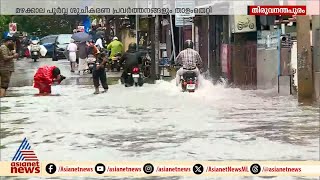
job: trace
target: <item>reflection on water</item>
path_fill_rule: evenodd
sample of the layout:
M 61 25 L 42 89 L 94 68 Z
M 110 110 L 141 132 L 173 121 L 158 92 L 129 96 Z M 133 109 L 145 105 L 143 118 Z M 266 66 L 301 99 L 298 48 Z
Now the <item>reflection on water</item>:
M 89 160 L 109 161 L 182 160 L 319 160 L 319 109 L 311 106 L 299 106 L 294 97 L 280 97 L 271 91 L 242 91 L 238 89 L 227 89 L 220 85 L 214 86 L 207 83 L 195 93 L 183 93 L 172 83 L 161 81 L 154 85 L 146 85 L 141 88 L 128 88 L 118 85 L 111 86 L 107 94 L 93 95 L 93 88 L 88 86 L 62 86 L 56 89 L 61 96 L 39 97 L 32 96 L 38 92 L 31 87 L 15 88 L 13 92 L 20 96 L 1 99 L 1 118 L 2 160 L 10 160 L 24 137 L 27 137 L 36 153 L 41 160 L 75 160 L 80 161 Z M 195 178 L 161 177 L 160 179 L 199 179 Z M 276 178 L 272 179 L 300 179 L 298 178 Z M 213 178 L 217 179 L 240 179 L 238 178 Z M 244 179 L 258 179 L 253 177 L 241 178 Z M 76 179 L 90 179 L 88 178 L 72 178 Z

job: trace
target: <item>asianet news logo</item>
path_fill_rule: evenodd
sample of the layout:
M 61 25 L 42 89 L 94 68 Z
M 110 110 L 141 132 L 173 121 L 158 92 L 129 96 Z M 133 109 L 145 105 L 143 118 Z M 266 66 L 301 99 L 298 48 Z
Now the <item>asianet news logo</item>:
M 36 173 L 40 173 L 40 165 L 38 159 L 33 150 L 31 150 L 31 147 L 29 143 L 25 137 L 20 146 L 16 152 L 12 160 L 13 161 L 11 164 L 11 173 L 14 174 L 21 174 L 25 173 L 29 174 Z

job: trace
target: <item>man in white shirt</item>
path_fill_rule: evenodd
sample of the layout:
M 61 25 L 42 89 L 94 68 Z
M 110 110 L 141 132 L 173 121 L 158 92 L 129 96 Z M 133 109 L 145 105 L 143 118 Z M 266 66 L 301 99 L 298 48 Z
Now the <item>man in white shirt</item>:
M 96 46 L 100 49 L 98 50 L 102 50 L 104 48 L 103 45 L 102 41 L 102 37 L 100 36 L 97 40 L 95 44 L 95 46 Z
M 67 47 L 67 50 L 69 54 L 68 53 L 68 58 L 70 62 L 71 68 L 71 72 L 75 72 L 76 56 L 77 50 L 78 48 L 76 44 L 75 44 L 73 39 L 71 39 L 70 43 Z

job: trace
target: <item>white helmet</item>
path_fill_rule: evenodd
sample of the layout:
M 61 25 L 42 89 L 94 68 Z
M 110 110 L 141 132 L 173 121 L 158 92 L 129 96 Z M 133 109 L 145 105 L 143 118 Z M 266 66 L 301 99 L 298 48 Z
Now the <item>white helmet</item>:
M 39 41 L 37 40 L 32 40 L 31 43 L 35 45 L 38 44 Z
M 114 37 L 113 40 L 118 40 L 118 38 L 116 37 Z

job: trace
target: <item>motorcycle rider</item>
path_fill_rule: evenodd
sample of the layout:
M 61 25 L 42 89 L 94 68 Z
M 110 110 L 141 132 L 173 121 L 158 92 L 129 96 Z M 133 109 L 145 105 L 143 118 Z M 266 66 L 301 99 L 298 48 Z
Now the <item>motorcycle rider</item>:
M 135 43 L 130 43 L 128 47 L 128 51 L 124 53 L 120 60 L 120 64 L 126 63 L 124 65 L 124 70 L 121 76 L 121 81 L 122 83 L 126 83 L 127 81 L 128 72 L 131 72 L 133 68 L 138 66 L 140 69 L 139 65 L 143 64 L 142 63 L 143 58 L 142 53 L 137 51 L 136 48 L 137 48 L 137 44 Z
M 183 74 L 188 71 L 192 71 L 196 73 L 197 78 L 199 79 L 200 71 L 198 67 L 201 67 L 202 65 L 202 60 L 198 52 L 193 49 L 193 42 L 190 40 L 186 40 L 184 43 L 184 47 L 185 49 L 181 51 L 178 55 L 176 59 L 176 64 L 182 65 L 182 67 L 177 71 L 176 76 L 176 85 L 178 86 L 180 82 L 180 79 Z
M 100 35 L 95 44 L 95 45 L 101 52 L 104 48 L 103 43 L 103 35 Z
M 111 43 L 107 46 L 107 50 L 110 51 L 109 59 L 111 59 L 117 55 L 118 52 L 119 54 L 119 51 L 122 55 L 123 51 L 123 44 L 119 41 L 117 37 L 114 37 Z

